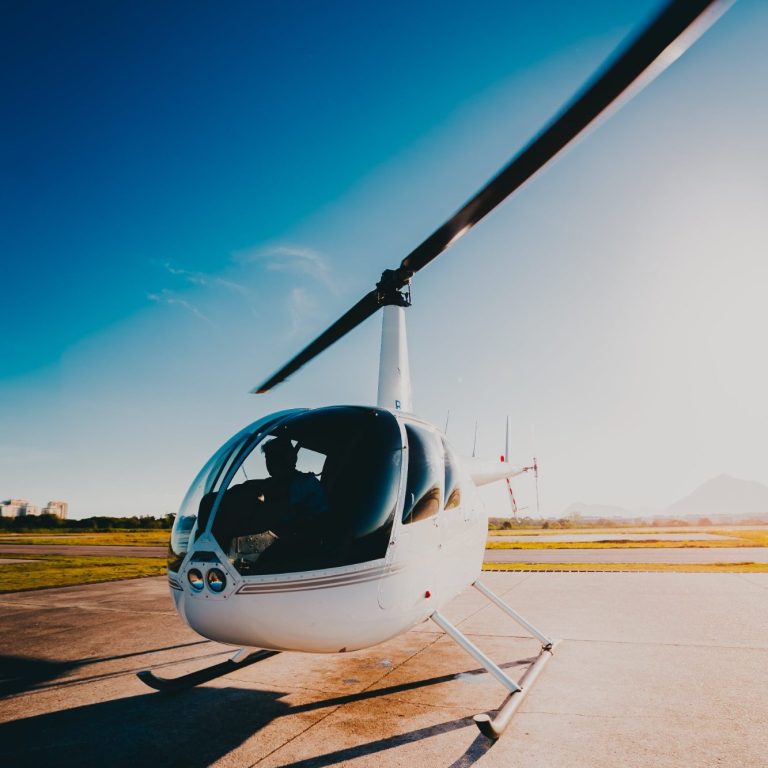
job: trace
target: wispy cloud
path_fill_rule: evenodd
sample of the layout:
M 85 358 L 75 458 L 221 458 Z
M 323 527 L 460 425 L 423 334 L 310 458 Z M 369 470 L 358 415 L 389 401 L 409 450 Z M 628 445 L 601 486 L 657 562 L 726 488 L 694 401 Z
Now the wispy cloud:
M 177 267 L 168 262 L 163 262 L 162 265 L 169 274 L 183 279 L 187 282 L 193 285 L 205 287 L 221 287 L 243 296 L 249 296 L 251 293 L 247 287 L 234 281 L 217 276 Z
M 210 322 L 209 318 L 202 313 L 197 307 L 187 300 L 180 297 L 173 292 L 167 289 L 162 289 L 160 292 L 147 294 L 147 298 L 153 302 L 170 306 L 178 306 L 192 314 L 198 318 L 206 322 Z
M 262 262 L 267 270 L 275 272 L 288 272 L 310 278 L 335 291 L 331 269 L 325 257 L 319 252 L 311 248 L 300 246 L 284 244 L 275 246 L 265 249 L 259 249 L 236 254 L 235 258 L 242 263 L 249 262 Z

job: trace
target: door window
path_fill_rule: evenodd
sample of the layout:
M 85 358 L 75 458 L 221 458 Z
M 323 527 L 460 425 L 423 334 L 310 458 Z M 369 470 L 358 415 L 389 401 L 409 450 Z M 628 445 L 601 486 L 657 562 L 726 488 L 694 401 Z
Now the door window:
M 434 432 L 414 424 L 405 424 L 408 446 L 408 473 L 403 516 L 403 524 L 414 523 L 437 515 L 440 509 L 442 489 L 444 478 L 444 464 L 442 447 L 439 439 Z

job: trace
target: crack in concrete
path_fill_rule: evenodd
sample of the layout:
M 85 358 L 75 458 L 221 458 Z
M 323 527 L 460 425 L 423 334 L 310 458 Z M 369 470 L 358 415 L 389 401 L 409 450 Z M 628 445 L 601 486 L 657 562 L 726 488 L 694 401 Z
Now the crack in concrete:
M 383 675 L 357 693 L 363 694 L 372 690 L 383 680 L 405 664 L 437 643 L 446 634 L 441 632 L 434 637 L 431 641 L 407 657 L 399 664 L 388 669 Z M 346 705 L 346 702 L 335 707 L 323 716 L 310 724 L 285 742 L 257 760 L 248 768 L 253 768 L 306 733 L 332 715 Z M 488 604 L 484 604 L 471 613 L 459 622 L 457 626 L 473 617 L 478 613 L 488 607 Z M 525 578 L 511 588 L 503 593 L 505 595 L 525 580 Z
M 566 711 L 561 712 L 542 710 L 520 709 L 516 715 L 517 719 L 529 715 L 541 715 L 557 717 L 569 716 L 602 720 L 627 720 L 633 722 L 640 720 L 652 721 L 659 720 L 665 723 L 673 721 L 688 725 L 691 719 L 688 714 L 671 714 L 657 715 L 641 713 L 625 714 L 591 713 L 585 713 Z M 743 718 L 735 717 L 728 717 L 720 714 L 709 718 L 714 723 L 720 723 L 726 721 L 737 723 L 744 723 Z M 697 715 L 698 720 L 702 720 L 707 718 Z
M 739 573 L 741 574 L 736 574 L 740 579 L 753 586 L 759 589 L 768 590 L 768 583 L 764 584 L 757 583 L 753 581 L 748 578 L 749 574 Z
M 563 637 L 562 642 L 606 644 L 638 646 L 670 647 L 704 649 L 739 650 L 764 651 L 768 651 L 768 646 L 727 645 L 717 644 L 689 643 L 675 643 L 659 641 L 611 640 L 568 637 Z
M 265 755 L 260 758 L 248 768 L 253 768 L 298 738 L 306 733 L 332 715 L 346 705 L 345 702 L 334 707 L 324 715 L 311 723 L 305 728 Z M 436 643 L 440 636 L 438 636 L 429 643 L 408 656 L 399 665 L 394 665 L 386 670 L 381 676 L 357 693 L 362 694 L 373 689 L 376 685 L 405 664 Z
M 176 615 L 176 612 L 172 610 L 161 611 L 149 609 L 145 610 L 139 610 L 123 608 L 118 608 L 106 606 L 97 606 L 80 603 L 75 603 L 63 605 L 53 605 L 41 603 L 17 602 L 0 601 L 0 606 L 14 608 L 19 608 L 32 610 L 36 609 L 49 610 L 69 610 L 75 608 L 85 611 L 96 612 L 110 612 L 125 613 L 145 615 Z

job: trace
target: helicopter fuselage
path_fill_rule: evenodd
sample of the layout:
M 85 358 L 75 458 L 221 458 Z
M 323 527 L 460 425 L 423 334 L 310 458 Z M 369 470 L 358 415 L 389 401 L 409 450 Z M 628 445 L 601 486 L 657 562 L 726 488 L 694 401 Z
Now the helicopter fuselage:
M 381 557 L 339 566 L 282 573 L 250 574 L 242 571 L 213 532 L 210 520 L 206 530 L 192 536 L 193 542 L 177 571 L 169 570 L 169 582 L 176 609 L 191 628 L 206 638 L 233 645 L 278 650 L 328 653 L 350 651 L 378 644 L 424 621 L 477 579 L 480 574 L 487 532 L 487 514 L 467 468 L 454 455 L 451 480 L 441 483 L 429 512 L 423 519 L 403 519 L 413 500 L 406 497 L 410 487 L 407 473 L 413 469 L 414 430 L 433 439 L 434 446 L 446 445 L 444 436 L 433 425 L 399 412 L 368 409 L 380 418 L 389 416 L 399 432 L 403 458 L 398 467 L 396 502 L 389 538 Z M 208 575 L 213 568 L 225 578 L 217 580 L 211 590 Z M 461 491 L 447 499 L 447 483 Z M 229 474 L 238 471 L 232 461 Z

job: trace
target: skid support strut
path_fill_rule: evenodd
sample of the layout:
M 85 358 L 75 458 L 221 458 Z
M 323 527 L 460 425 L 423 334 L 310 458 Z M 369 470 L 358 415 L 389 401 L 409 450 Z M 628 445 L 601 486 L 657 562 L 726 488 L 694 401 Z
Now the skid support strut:
M 276 655 L 278 651 L 259 650 L 251 651 L 242 647 L 225 661 L 190 673 L 173 678 L 165 678 L 159 677 L 151 670 L 144 670 L 137 673 L 138 678 L 151 688 L 163 692 L 174 692 L 187 689 L 209 681 Z
M 431 619 L 474 658 L 494 677 L 511 692 L 494 719 L 489 714 L 478 714 L 473 718 L 481 732 L 490 739 L 497 740 L 506 728 L 515 712 L 534 683 L 547 661 L 551 658 L 557 643 L 539 631 L 478 580 L 472 585 L 541 643 L 541 652 L 520 680 L 516 682 L 488 657 L 463 634 L 437 611 L 432 614 Z
M 486 597 L 509 616 L 517 623 L 534 637 L 540 641 L 543 650 L 550 650 L 554 642 L 542 633 L 502 600 L 478 579 L 474 582 L 473 587 Z

